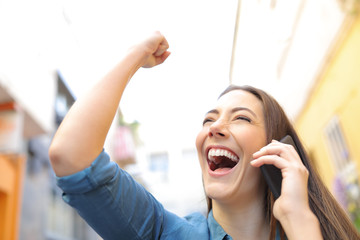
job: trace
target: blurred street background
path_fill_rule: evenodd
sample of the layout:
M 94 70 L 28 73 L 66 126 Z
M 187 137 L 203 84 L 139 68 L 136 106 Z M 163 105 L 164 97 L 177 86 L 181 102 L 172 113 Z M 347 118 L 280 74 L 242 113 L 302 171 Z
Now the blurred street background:
M 195 211 L 206 212 L 206 204 L 195 146 L 195 138 L 201 126 L 203 116 L 229 84 L 252 85 L 267 91 L 279 101 L 294 123 L 314 163 L 326 184 L 360 231 L 360 194 L 359 185 L 360 163 L 359 129 L 360 115 L 360 0 L 320 0 L 316 1 L 298 0 L 230 0 L 226 1 L 202 0 L 197 1 L 149 0 L 118 1 L 112 0 L 97 1 L 93 0 L 0 0 L 0 240 L 28 239 L 32 240 L 47 239 L 65 240 L 100 239 L 94 231 L 68 206 L 62 201 L 48 157 L 48 148 L 54 133 L 74 101 L 112 68 L 129 48 L 152 32 L 158 30 L 166 36 L 172 53 L 164 64 L 152 69 L 140 69 L 128 85 L 104 147 L 112 159 L 125 169 L 171 211 L 182 216 Z

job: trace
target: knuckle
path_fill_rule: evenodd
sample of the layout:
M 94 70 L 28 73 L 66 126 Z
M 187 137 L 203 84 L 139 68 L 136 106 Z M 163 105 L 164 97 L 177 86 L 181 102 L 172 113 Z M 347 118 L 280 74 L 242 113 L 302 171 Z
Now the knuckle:
M 297 165 L 296 168 L 297 172 L 298 172 L 302 175 L 307 176 L 309 175 L 309 171 L 308 170 L 305 166 L 301 165 Z
M 286 149 L 291 150 L 295 149 L 294 148 L 292 145 L 288 144 L 284 144 Z

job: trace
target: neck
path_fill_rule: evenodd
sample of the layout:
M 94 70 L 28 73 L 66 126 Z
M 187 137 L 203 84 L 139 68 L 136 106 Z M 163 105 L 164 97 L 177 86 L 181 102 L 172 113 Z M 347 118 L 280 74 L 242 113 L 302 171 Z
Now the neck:
M 257 198 L 250 201 L 242 201 L 236 204 L 223 203 L 213 200 L 213 214 L 215 219 L 230 236 L 235 240 L 240 239 L 245 240 L 251 240 L 268 239 L 270 231 L 270 226 L 266 219 L 264 208 L 264 203 L 263 198 Z

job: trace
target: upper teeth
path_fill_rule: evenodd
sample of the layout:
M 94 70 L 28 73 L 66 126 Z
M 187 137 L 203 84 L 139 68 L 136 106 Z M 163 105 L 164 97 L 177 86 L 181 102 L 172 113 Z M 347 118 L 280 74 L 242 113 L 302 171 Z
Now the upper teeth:
M 210 149 L 208 153 L 208 159 L 211 161 L 215 162 L 217 165 L 220 161 L 220 160 L 215 158 L 215 156 L 224 156 L 230 159 L 235 162 L 237 162 L 239 161 L 238 157 L 233 154 L 230 152 L 224 149 Z

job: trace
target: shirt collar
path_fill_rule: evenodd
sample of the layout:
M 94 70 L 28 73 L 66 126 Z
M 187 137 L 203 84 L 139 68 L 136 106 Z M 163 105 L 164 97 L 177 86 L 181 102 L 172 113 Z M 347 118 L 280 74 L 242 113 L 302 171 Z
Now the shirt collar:
M 210 234 L 210 239 L 213 240 L 232 240 L 231 236 L 228 235 L 214 218 L 212 210 L 210 210 L 207 221 L 208 223 Z
M 214 218 L 212 210 L 210 210 L 207 220 L 210 233 L 210 239 L 213 240 L 232 240 L 232 237 L 226 233 L 216 220 Z M 278 227 L 277 226 L 276 235 L 276 240 L 280 240 L 280 232 Z M 287 239 L 286 235 L 285 238 L 286 239 Z

